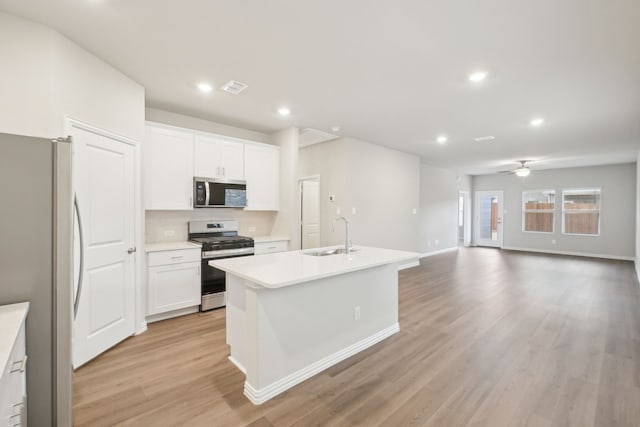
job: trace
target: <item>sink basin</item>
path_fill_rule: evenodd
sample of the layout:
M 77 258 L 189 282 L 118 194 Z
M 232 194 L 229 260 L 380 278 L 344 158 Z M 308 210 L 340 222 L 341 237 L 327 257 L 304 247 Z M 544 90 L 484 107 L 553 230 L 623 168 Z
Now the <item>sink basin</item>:
M 303 254 L 313 256 L 326 256 L 340 254 L 346 254 L 346 250 L 343 248 L 335 248 L 337 249 L 332 249 L 317 251 L 303 252 Z M 351 253 L 357 251 L 357 249 L 351 249 Z

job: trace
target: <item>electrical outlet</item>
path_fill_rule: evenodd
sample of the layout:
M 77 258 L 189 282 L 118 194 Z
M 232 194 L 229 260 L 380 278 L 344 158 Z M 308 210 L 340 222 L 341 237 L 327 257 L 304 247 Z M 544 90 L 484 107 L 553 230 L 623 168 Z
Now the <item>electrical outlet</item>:
M 356 207 L 352 207 L 352 215 L 356 215 Z
M 341 213 L 341 209 L 340 207 L 336 207 L 336 215 L 340 215 Z
M 556 240 L 554 239 L 552 239 L 551 242 L 554 246 L 556 244 Z
M 256 231 L 256 227 L 254 226 L 250 226 L 248 229 L 249 232 L 254 232 Z
M 175 236 L 175 230 L 173 229 L 167 229 L 163 231 L 164 237 L 171 237 Z
M 355 306 L 354 309 L 354 320 L 359 320 L 360 318 L 360 306 Z

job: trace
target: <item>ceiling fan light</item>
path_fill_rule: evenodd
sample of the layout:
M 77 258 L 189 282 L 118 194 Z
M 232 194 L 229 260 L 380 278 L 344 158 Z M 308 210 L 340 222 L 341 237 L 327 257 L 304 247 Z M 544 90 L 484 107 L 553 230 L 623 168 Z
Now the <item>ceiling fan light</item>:
M 531 171 L 530 170 L 530 169 L 526 167 L 522 167 L 515 170 L 515 174 L 520 177 L 525 177 L 529 175 Z

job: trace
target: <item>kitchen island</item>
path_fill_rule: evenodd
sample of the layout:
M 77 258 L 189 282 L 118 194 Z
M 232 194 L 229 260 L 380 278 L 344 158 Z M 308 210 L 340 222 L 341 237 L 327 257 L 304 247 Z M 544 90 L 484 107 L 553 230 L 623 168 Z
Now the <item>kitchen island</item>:
M 329 248 L 268 254 L 252 257 L 241 257 L 210 261 L 210 265 L 225 271 L 227 278 L 226 338 L 231 352 L 229 359 L 246 375 L 244 394 L 255 404 L 260 404 L 333 365 L 398 332 L 398 270 L 418 265 L 418 253 L 368 247 L 357 247 L 350 254 L 338 253 L 322 256 Z

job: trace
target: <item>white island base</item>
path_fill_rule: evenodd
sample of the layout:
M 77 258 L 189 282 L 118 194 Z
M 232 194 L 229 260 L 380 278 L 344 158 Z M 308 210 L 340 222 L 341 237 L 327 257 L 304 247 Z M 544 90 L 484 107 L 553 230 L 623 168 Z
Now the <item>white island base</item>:
M 333 365 L 398 332 L 398 267 L 410 261 L 413 265 L 417 264 L 418 254 L 374 248 L 364 248 L 352 255 L 333 255 L 329 257 L 311 257 L 298 252 L 231 259 L 211 262 L 217 267 L 227 270 L 227 342 L 230 347 L 230 360 L 247 375 L 243 393 L 255 404 L 260 404 Z M 285 259 L 291 262 L 279 265 L 293 275 L 305 271 L 306 280 L 284 280 L 280 283 L 251 279 L 252 273 L 273 269 L 276 262 Z M 368 267 L 363 261 L 372 251 L 384 251 L 377 254 L 396 255 L 380 266 L 379 260 Z M 250 272 L 238 265 L 251 261 Z M 333 275 L 327 276 L 326 268 L 335 268 Z M 317 270 L 315 274 L 308 274 L 309 268 Z

